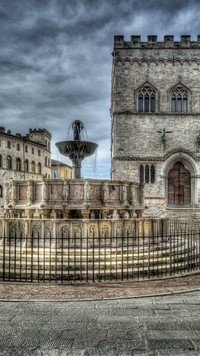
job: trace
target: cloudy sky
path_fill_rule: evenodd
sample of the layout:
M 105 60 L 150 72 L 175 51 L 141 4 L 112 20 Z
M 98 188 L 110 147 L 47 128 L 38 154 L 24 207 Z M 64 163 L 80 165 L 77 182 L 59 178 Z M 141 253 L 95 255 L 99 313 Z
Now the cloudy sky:
M 110 178 L 110 107 L 112 52 L 114 35 L 118 34 L 124 35 L 127 41 L 131 35 L 140 35 L 145 42 L 148 33 L 158 35 L 158 39 L 162 41 L 165 34 L 173 34 L 178 41 L 180 34 L 191 34 L 193 41 L 200 32 L 200 0 L 195 0 L 72 0 L 0 0 L 0 125 L 12 130 L 14 134 L 18 132 L 25 134 L 29 128 L 47 128 L 52 134 L 52 154 L 54 159 L 62 159 L 54 145 L 57 141 L 66 139 L 68 128 L 71 122 L 76 119 L 82 120 L 85 124 L 89 140 L 97 142 L 99 146 L 96 158 L 96 170 L 95 166 L 95 159 L 87 159 L 83 167 L 82 175 L 90 177 Z

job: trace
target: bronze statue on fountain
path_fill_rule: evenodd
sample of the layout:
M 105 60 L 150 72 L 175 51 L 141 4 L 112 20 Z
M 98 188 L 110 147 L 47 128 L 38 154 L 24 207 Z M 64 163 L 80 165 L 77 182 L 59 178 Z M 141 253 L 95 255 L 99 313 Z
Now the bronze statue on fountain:
M 81 141 L 83 129 L 84 131 L 85 129 L 84 124 L 79 120 L 74 120 L 71 124 L 69 128 L 73 130 L 73 140 L 57 142 L 56 145 L 60 153 L 65 156 L 68 156 L 72 162 L 72 178 L 81 178 L 81 166 L 82 160 L 86 157 L 91 156 L 95 151 L 98 146 L 96 143 L 88 141 L 82 140 Z

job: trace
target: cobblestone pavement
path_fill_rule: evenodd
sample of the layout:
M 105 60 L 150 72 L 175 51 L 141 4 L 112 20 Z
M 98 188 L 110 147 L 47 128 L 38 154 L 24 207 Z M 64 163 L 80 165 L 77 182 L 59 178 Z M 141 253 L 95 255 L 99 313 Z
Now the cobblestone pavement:
M 68 302 L 59 301 L 55 302 L 31 302 L 14 302 L 0 301 L 0 355 L 29 356 L 65 356 L 127 356 L 131 355 L 154 356 L 167 356 L 200 355 L 200 291 L 163 296 L 112 300 L 74 301 Z
M 82 284 L 66 285 L 51 283 L 53 284 L 31 283 L 27 284 L 6 282 L 0 283 L 0 300 L 22 300 L 36 301 L 38 300 L 55 301 L 84 300 L 114 298 L 126 298 L 165 294 L 170 294 L 187 291 L 196 290 L 200 290 L 200 273 L 196 274 L 167 279 L 139 281 L 107 284 L 103 283 L 89 284 L 90 285 Z
M 200 274 L 162 280 L 134 282 L 118 284 L 69 285 L 1 283 L 0 288 L 0 355 L 27 356 L 77 356 L 127 356 L 131 355 L 138 356 L 165 356 L 200 355 Z

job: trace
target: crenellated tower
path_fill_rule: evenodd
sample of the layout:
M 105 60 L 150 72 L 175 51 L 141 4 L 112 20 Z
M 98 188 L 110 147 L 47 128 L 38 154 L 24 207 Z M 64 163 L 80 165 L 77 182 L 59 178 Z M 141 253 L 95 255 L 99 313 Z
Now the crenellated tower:
M 192 41 L 189 35 L 183 35 L 179 41 L 174 41 L 174 36 L 165 36 L 163 42 L 157 41 L 157 36 L 148 36 L 147 42 L 142 42 L 139 36 L 131 36 L 131 41 L 125 41 L 123 36 L 115 36 L 114 41 L 112 79 L 111 113 L 112 117 L 112 170 L 111 174 L 113 179 L 127 179 L 145 182 L 145 195 L 146 215 L 159 215 L 171 216 L 183 214 L 200 214 L 200 208 L 200 63 L 200 36 L 197 37 L 197 41 Z

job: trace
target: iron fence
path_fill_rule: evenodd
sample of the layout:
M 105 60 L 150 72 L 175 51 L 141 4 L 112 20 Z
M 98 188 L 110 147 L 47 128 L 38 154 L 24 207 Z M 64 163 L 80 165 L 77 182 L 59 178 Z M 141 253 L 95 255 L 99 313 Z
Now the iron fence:
M 72 238 L 57 237 L 40 239 L 38 238 L 13 238 L 5 237 L 0 240 L 0 281 L 40 282 L 69 283 L 76 282 L 98 282 L 119 281 L 141 279 L 151 279 L 177 275 L 186 273 L 200 269 L 200 231 L 193 232 L 189 232 L 185 230 L 175 231 L 171 229 L 167 236 L 118 237 Z

